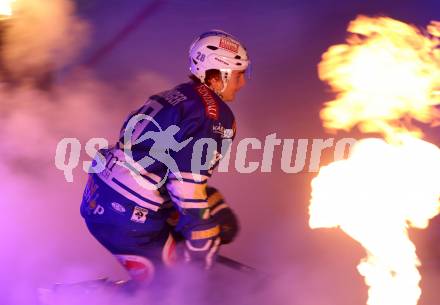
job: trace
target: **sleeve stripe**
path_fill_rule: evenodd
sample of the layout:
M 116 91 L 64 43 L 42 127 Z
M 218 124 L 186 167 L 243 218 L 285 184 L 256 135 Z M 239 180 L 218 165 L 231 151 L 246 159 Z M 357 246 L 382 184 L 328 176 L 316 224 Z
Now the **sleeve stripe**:
M 206 183 L 193 183 L 196 182 L 202 182 L 207 180 L 206 176 L 191 173 L 183 172 L 181 174 L 183 179 L 187 180 L 187 179 L 191 180 L 190 182 L 186 181 L 179 181 L 172 175 L 169 176 L 169 180 L 166 186 L 167 190 L 173 201 L 176 205 L 182 208 L 193 209 L 204 209 L 208 207 L 207 197 L 206 192 Z
M 182 199 L 189 199 L 200 200 L 207 201 L 206 188 L 206 184 L 197 184 L 185 182 L 181 182 L 176 180 L 172 180 L 167 183 L 167 190 L 171 193 L 176 197 Z
M 160 206 L 161 204 L 157 202 L 155 202 L 142 196 L 131 189 L 125 185 L 115 178 L 112 178 L 112 181 L 126 191 L 132 195 L 144 201 L 156 206 Z
M 150 177 L 144 174 L 141 174 L 142 177 L 154 185 L 157 185 L 155 184 L 159 183 Z
M 224 209 L 226 209 L 229 207 L 225 204 L 221 204 L 219 205 L 212 210 L 211 211 L 210 213 L 212 216 L 216 214 L 220 211 Z
M 196 203 L 180 202 L 176 202 L 176 203 L 180 208 L 187 209 L 204 209 L 208 207 L 207 203 Z
M 218 192 L 215 192 L 209 196 L 208 197 L 208 203 L 210 207 L 217 205 L 220 201 L 224 201 L 224 199 L 222 195 Z
M 209 239 L 216 236 L 220 233 L 220 228 L 218 225 L 214 227 L 209 229 L 198 231 L 192 231 L 191 234 L 191 240 L 198 240 Z
M 124 162 L 124 166 L 134 173 L 141 176 L 142 177 L 154 185 L 158 184 L 162 179 L 158 176 L 151 173 L 146 172 L 142 167 L 136 165 L 139 165 L 136 163 L 131 164 L 128 162 Z M 137 169 L 134 167 L 138 167 Z M 152 178 L 157 178 L 155 179 Z
M 225 200 L 222 200 L 218 201 L 211 205 L 212 204 L 208 201 L 209 208 L 212 210 L 219 206 L 219 205 L 226 204 L 224 201 Z
M 169 192 L 173 198 L 181 202 L 191 202 L 195 203 L 202 202 L 206 202 L 206 199 L 195 199 L 181 198 L 177 196 L 170 192 Z
M 187 179 L 199 182 L 206 181 L 209 176 L 210 178 L 210 175 L 204 175 L 188 172 L 180 172 L 179 174 L 183 179 Z M 175 175 L 171 173 L 169 176 L 169 178 L 176 178 L 176 176 Z
M 206 184 L 207 182 L 207 178 L 206 180 L 198 181 L 191 179 L 186 178 L 182 178 L 182 181 L 185 182 L 195 184 Z M 170 181 L 178 181 L 178 179 L 174 177 L 169 178 Z

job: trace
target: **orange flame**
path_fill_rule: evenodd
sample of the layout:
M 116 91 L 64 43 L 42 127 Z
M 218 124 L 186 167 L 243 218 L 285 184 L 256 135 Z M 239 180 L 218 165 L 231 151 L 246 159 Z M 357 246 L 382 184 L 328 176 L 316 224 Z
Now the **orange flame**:
M 435 91 L 440 89 L 440 33 L 440 22 L 432 22 L 427 31 L 431 35 L 423 35 L 421 31 L 412 26 L 390 18 L 372 18 L 361 16 L 349 24 L 348 31 L 352 34 L 347 39 L 347 43 L 331 47 L 324 55 L 319 67 L 319 75 L 322 80 L 328 83 L 337 95 L 336 99 L 327 103 L 320 116 L 324 122 L 324 127 L 328 129 L 341 129 L 348 130 L 357 125 L 364 132 L 381 132 L 387 137 L 396 132 L 409 132 L 421 137 L 421 131 L 412 126 L 411 120 L 427 123 L 436 123 L 440 117 L 440 112 L 434 107 L 440 104 L 440 95 Z
M 0 16 L 12 16 L 13 13 L 12 6 L 15 1 L 16 0 L 0 0 Z
M 319 67 L 319 74 L 322 80 L 328 83 L 337 95 L 335 99 L 327 103 L 321 113 L 324 127 L 332 131 L 340 129 L 349 130 L 357 125 L 362 132 L 379 132 L 387 139 L 366 139 L 358 142 L 352 150 L 348 159 L 335 162 L 322 168 L 312 183 L 312 196 L 309 209 L 311 228 L 327 228 L 338 227 L 364 246 L 368 255 L 358 266 L 358 270 L 365 278 L 366 284 L 370 287 L 367 305 L 416 305 L 421 295 L 419 284 L 421 277 L 417 268 L 420 264 L 415 247 L 408 236 L 408 227 L 427 228 L 430 219 L 439 214 L 440 148 L 418 138 L 423 135 L 422 131 L 414 126 L 413 122 L 435 124 L 439 121 L 440 113 L 435 107 L 440 104 L 440 50 L 440 22 L 434 22 L 423 32 L 412 26 L 387 17 L 373 18 L 361 16 L 350 23 L 348 30 L 351 34 L 345 44 L 331 47 L 324 55 Z

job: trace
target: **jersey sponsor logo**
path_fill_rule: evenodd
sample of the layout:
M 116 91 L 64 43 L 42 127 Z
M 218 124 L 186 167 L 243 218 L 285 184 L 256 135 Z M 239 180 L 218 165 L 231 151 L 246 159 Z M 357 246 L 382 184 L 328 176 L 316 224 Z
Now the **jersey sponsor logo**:
M 93 213 L 95 215 L 103 215 L 105 211 L 105 210 L 102 206 L 98 204 L 94 210 Z
M 234 134 L 234 130 L 232 129 L 225 129 L 223 134 L 222 138 L 228 139 L 232 138 Z
M 97 205 L 96 201 L 94 200 L 92 200 L 88 202 L 88 206 L 90 210 L 95 210 Z
M 223 49 L 227 50 L 234 53 L 238 53 L 239 47 L 239 43 L 227 38 L 221 38 L 220 40 L 219 47 Z
M 94 215 L 100 215 L 104 214 L 104 208 L 96 202 L 99 196 L 97 192 L 99 186 L 96 184 L 91 175 L 89 175 L 87 184 L 85 189 L 83 201 L 84 199 L 88 204 L 89 212 L 89 216 L 91 212 Z
M 223 133 L 225 129 L 221 124 L 222 123 L 218 123 L 218 124 L 213 125 L 213 133 L 219 134 L 223 135 Z
M 99 187 L 94 181 L 91 175 L 89 175 L 84 194 L 84 199 L 87 203 L 88 201 L 90 206 L 93 203 L 91 202 L 95 202 L 95 204 L 92 209 L 94 209 L 96 206 L 96 200 L 99 196 L 97 193 L 97 191 Z
M 145 223 L 147 219 L 148 211 L 147 209 L 140 207 L 136 206 L 134 209 L 131 219 L 131 221 L 133 221 L 139 223 Z
M 222 138 L 227 139 L 228 139 L 232 138 L 234 134 L 234 130 L 232 129 L 227 129 L 222 126 L 221 123 L 217 123 L 219 124 L 213 125 L 213 133 L 220 134 Z
M 196 87 L 196 90 L 205 105 L 205 107 L 206 115 L 210 118 L 214 120 L 218 120 L 219 116 L 219 112 L 218 107 L 219 109 L 217 102 L 211 93 L 209 88 L 202 84 Z
M 111 205 L 113 210 L 115 210 L 117 212 L 122 214 L 126 212 L 126 210 L 124 206 L 116 202 L 112 202 Z

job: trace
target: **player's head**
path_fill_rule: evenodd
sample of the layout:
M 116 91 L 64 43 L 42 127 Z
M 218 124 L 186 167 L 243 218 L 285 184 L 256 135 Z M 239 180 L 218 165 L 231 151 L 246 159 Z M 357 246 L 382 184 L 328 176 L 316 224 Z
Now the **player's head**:
M 245 47 L 231 35 L 219 30 L 212 30 L 202 34 L 192 43 L 189 51 L 190 69 L 191 73 L 201 82 L 206 84 L 218 94 L 226 101 L 230 101 L 234 99 L 236 92 L 245 85 L 245 73 L 249 71 L 250 61 Z

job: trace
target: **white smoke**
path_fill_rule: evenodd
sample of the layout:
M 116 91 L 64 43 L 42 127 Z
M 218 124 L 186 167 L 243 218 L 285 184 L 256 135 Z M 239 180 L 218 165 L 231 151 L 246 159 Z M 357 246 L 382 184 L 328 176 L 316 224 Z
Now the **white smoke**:
M 4 46 L 2 52 L 4 63 L 11 77 L 17 78 L 41 76 L 41 74 L 51 69 L 56 69 L 62 67 L 73 59 L 88 41 L 88 27 L 86 23 L 74 15 L 75 8 L 72 2 L 67 0 L 16 0 L 13 4 L 14 13 L 12 17 L 3 23 L 3 40 Z
M 35 305 L 37 288 L 50 285 L 55 282 L 86 280 L 96 278 L 102 275 L 124 278 L 125 274 L 108 253 L 90 237 L 79 214 L 79 207 L 86 175 L 82 169 L 82 162 L 90 159 L 84 152 L 84 147 L 89 138 L 98 137 L 107 138 L 110 144 L 116 142 L 120 126 L 128 112 L 142 104 L 144 98 L 155 91 L 169 87 L 169 82 L 158 74 L 145 71 L 129 82 L 121 84 L 119 88 L 112 87 L 96 79 L 91 72 L 82 70 L 72 71 L 61 84 L 56 78 L 56 71 L 69 64 L 76 58 L 87 41 L 88 27 L 86 23 L 74 15 L 74 5 L 69 0 L 17 0 L 13 16 L 5 25 L 2 48 L 3 69 L 0 86 L 0 122 L 2 129 L 0 136 L 0 174 L 2 178 L 0 186 L 0 243 L 2 247 L 0 254 L 0 304 L 17 305 Z M 55 152 L 58 142 L 66 137 L 78 138 L 82 146 L 80 162 L 74 172 L 74 183 L 67 183 L 62 172 L 55 167 Z M 37 87 L 42 74 L 52 74 L 53 79 L 48 90 L 44 91 Z

